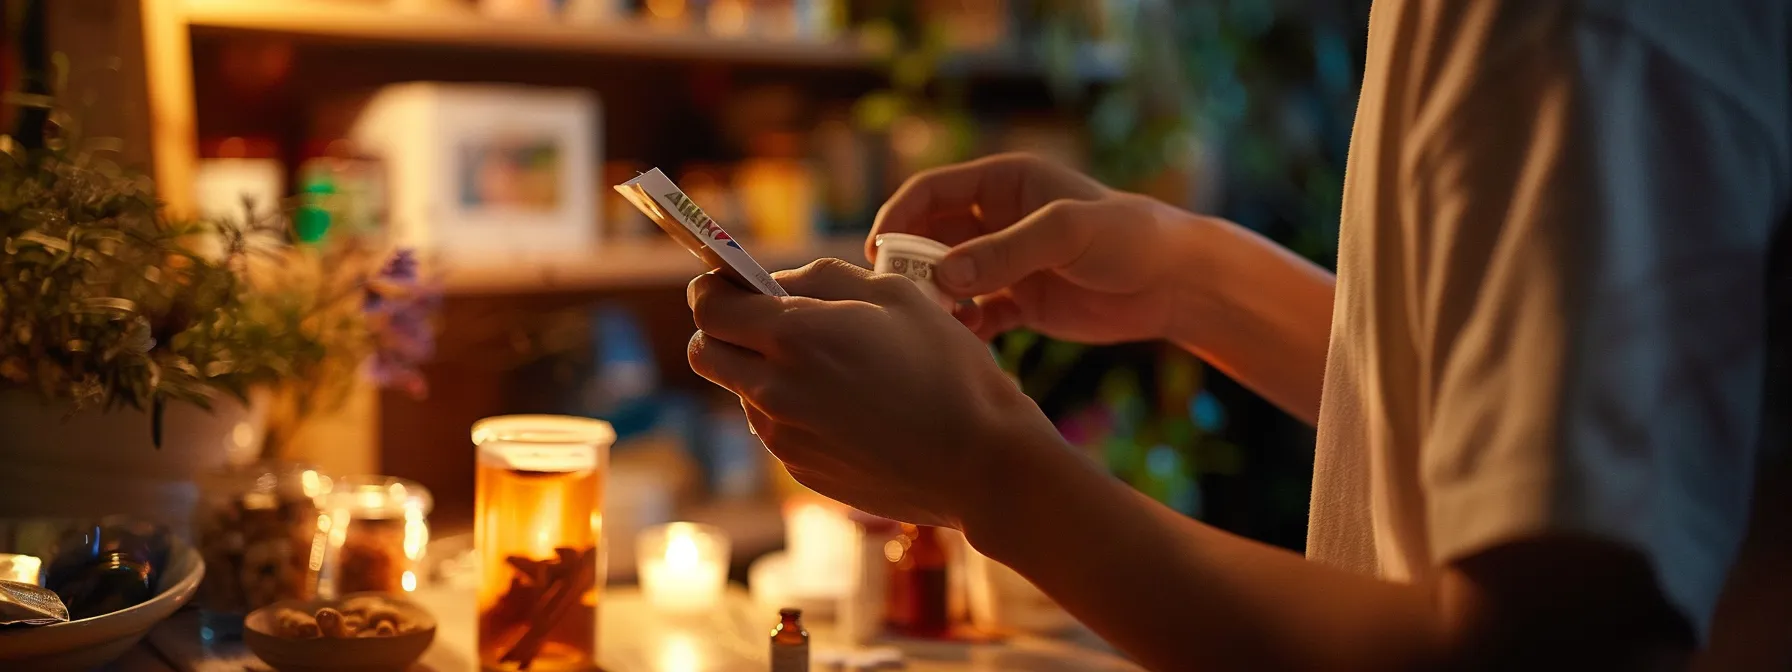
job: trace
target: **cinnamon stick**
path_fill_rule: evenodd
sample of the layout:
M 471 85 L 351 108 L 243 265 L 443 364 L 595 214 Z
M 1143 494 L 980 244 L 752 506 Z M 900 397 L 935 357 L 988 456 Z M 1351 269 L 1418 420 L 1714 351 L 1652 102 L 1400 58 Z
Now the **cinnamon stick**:
M 556 553 L 562 561 L 548 563 L 556 565 L 547 572 L 548 584 L 522 635 L 513 647 L 500 658 L 500 662 L 516 662 L 520 670 L 527 670 L 543 648 L 550 633 L 580 601 L 584 593 L 595 585 L 595 547 L 577 551 L 556 548 Z

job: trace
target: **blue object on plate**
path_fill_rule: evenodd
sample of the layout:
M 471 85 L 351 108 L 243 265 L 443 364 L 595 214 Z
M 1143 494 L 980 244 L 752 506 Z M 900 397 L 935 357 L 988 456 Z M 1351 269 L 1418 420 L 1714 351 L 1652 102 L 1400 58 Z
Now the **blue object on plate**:
M 68 608 L 71 621 L 107 614 L 142 603 L 155 595 L 161 571 L 166 566 L 171 546 L 169 529 L 149 523 L 112 520 L 73 528 L 64 535 L 45 573 L 45 587 L 56 592 Z

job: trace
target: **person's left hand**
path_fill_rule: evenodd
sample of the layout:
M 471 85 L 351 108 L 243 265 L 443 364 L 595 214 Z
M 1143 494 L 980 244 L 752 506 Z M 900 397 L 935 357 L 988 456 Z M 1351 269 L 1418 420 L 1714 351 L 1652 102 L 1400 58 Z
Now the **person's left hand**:
M 990 482 L 1016 450 L 1041 444 L 1028 438 L 1057 435 L 1042 413 L 999 368 L 984 344 L 901 275 L 879 275 L 839 260 L 826 259 L 774 276 L 794 296 L 779 298 L 742 290 L 711 273 L 690 284 L 687 295 L 699 330 L 690 341 L 688 358 L 695 372 L 740 396 L 754 431 L 797 481 L 819 493 L 870 513 L 911 523 L 957 527 L 994 485 Z

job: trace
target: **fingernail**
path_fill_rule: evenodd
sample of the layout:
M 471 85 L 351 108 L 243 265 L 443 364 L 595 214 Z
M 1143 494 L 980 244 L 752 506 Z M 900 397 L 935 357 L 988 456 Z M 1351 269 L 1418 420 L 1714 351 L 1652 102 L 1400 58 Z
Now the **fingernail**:
M 949 257 L 941 263 L 939 270 L 940 276 L 948 285 L 963 287 L 970 285 L 976 280 L 977 271 L 975 263 L 970 257 Z

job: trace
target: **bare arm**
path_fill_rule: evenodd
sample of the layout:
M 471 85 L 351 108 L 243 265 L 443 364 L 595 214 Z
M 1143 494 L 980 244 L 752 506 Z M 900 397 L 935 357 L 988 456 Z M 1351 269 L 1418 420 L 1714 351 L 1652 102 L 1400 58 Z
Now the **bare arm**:
M 1025 575 L 1097 632 L 1148 667 L 1163 670 L 1315 670 L 1504 669 L 1527 664 L 1546 664 L 1558 669 L 1676 669 L 1689 650 L 1641 559 L 1617 547 L 1579 539 L 1534 540 L 1495 548 L 1455 564 L 1439 581 L 1419 585 L 1397 584 L 1324 567 L 1290 552 L 1250 541 L 1185 518 L 1126 487 L 1060 446 L 1007 451 L 1019 458 L 991 470 L 990 500 L 972 509 L 983 513 L 963 523 L 974 546 Z
M 989 361 L 986 349 L 904 280 L 832 261 L 778 276 L 793 297 L 777 298 L 739 290 L 713 274 L 693 283 L 690 301 L 700 327 L 689 352 L 694 371 L 741 395 L 756 433 L 800 483 L 880 517 L 962 528 L 977 548 L 1022 573 L 1110 641 L 1155 670 L 1269 670 L 1510 669 L 1537 662 L 1549 669 L 1637 669 L 1645 664 L 1678 664 L 1687 649 L 1686 630 L 1658 592 L 1646 563 L 1626 546 L 1547 527 L 1509 535 L 1452 557 L 1435 579 L 1406 585 L 1338 571 L 1183 518 L 1116 481 L 1063 444 L 1051 422 Z
M 1112 190 L 1070 170 L 1035 157 L 1010 154 L 928 171 L 910 180 L 881 211 L 866 253 L 874 257 L 878 233 L 911 233 L 954 245 L 936 276 L 943 290 L 958 299 L 975 299 L 977 307 L 961 310 L 958 317 L 985 339 L 1024 326 L 1061 339 L 1093 344 L 1167 338 L 1203 357 L 1292 414 L 1312 424 L 1316 420 L 1330 325 L 1333 275 L 1256 234 L 1224 220 L 1196 215 L 1144 196 Z
M 1292 415 L 1311 425 L 1317 422 L 1331 322 L 1335 275 L 1257 234 L 1225 220 L 1183 214 L 1192 221 L 1177 241 L 1189 263 L 1175 281 L 1180 299 L 1167 324 L 1166 338 L 1206 360 Z

